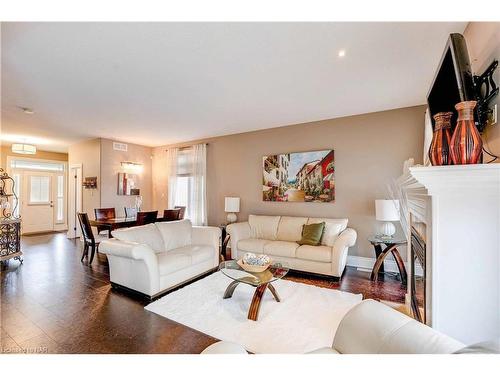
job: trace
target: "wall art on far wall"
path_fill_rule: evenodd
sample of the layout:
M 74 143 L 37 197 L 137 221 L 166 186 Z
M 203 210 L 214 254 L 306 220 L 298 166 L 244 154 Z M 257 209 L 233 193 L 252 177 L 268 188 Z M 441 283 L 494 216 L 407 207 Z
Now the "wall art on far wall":
M 138 176 L 134 174 L 124 173 L 118 173 L 118 184 L 117 195 L 140 195 L 140 190 L 137 185 Z
M 319 151 L 301 152 L 263 156 L 263 201 L 269 201 L 292 202 L 331 202 L 335 200 L 334 159 L 334 150 L 323 150 Z

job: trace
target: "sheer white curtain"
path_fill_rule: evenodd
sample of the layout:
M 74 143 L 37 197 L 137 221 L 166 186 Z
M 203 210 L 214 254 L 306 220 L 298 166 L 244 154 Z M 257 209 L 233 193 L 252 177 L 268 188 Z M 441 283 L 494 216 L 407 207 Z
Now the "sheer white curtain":
M 206 183 L 206 144 L 193 145 L 191 156 L 191 177 L 187 208 L 188 216 L 194 225 L 207 225 L 207 206 Z
M 172 148 L 167 150 L 167 167 L 168 189 L 168 207 L 174 207 L 176 203 L 177 189 L 177 174 L 178 154 L 179 148 Z
M 186 148 L 173 148 L 168 150 L 168 160 L 167 164 L 168 176 L 168 205 L 170 209 L 176 206 L 186 206 L 186 210 L 185 217 L 191 220 L 194 225 L 207 225 L 207 208 L 206 185 L 206 144 L 201 144 Z

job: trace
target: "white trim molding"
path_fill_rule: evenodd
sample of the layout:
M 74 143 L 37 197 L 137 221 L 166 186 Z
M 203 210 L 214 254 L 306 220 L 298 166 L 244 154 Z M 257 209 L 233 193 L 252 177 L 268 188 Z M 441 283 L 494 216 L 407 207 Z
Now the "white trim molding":
M 355 267 L 361 271 L 371 272 L 375 263 L 376 259 L 369 257 L 364 257 L 349 255 L 347 261 L 347 265 L 350 266 Z M 384 267 L 385 271 L 390 272 L 399 273 L 397 265 L 395 261 L 391 259 L 384 259 Z M 419 264 L 416 264 L 416 275 L 421 276 L 423 275 L 423 270 Z M 408 265 L 405 261 L 405 267 L 408 272 Z

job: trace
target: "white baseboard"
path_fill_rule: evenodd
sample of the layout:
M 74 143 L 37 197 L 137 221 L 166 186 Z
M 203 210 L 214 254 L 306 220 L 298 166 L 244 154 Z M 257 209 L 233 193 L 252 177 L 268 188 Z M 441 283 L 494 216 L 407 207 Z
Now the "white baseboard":
M 347 261 L 347 265 L 358 268 L 361 271 L 371 272 L 375 263 L 376 259 L 373 258 L 354 256 L 349 255 Z M 395 261 L 391 259 L 386 259 L 384 262 L 384 267 L 385 271 L 392 272 L 399 272 L 397 265 Z M 420 265 L 416 263 L 416 275 L 421 276 L 423 275 L 423 271 Z M 409 268 L 406 261 L 405 266 L 408 272 Z

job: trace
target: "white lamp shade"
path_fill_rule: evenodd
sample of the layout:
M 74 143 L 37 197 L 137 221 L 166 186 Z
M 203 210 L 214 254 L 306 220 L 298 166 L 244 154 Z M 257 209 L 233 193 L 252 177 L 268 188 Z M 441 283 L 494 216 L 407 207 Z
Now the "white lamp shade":
M 240 208 L 240 198 L 238 197 L 225 197 L 225 212 L 236 213 L 234 212 L 239 212 Z
M 399 208 L 399 200 L 375 200 L 376 218 L 377 221 L 397 221 L 400 219 Z

